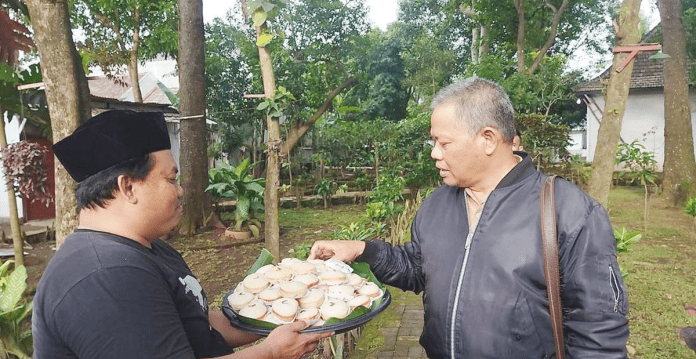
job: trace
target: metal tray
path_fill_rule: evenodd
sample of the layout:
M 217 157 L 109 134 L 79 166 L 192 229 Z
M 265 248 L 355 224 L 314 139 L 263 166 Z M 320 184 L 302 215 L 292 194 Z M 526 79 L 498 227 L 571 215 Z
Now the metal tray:
M 351 330 L 370 321 L 389 306 L 391 302 L 391 296 L 388 290 L 385 289 L 382 301 L 377 307 L 364 315 L 351 319 L 347 321 L 328 325 L 309 327 L 301 331 L 301 333 L 315 333 L 332 331 L 338 334 Z M 258 335 L 266 336 L 274 329 L 260 327 L 251 325 L 240 320 L 237 314 L 226 303 L 227 297 L 234 291 L 232 290 L 225 295 L 221 306 L 223 314 L 229 319 L 232 326 L 239 329 Z

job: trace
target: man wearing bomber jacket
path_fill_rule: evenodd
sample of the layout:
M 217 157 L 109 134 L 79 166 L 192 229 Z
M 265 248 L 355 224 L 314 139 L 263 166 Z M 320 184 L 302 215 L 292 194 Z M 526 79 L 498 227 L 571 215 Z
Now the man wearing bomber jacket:
M 444 182 L 422 205 L 412 224 L 411 242 L 394 247 L 381 241 L 318 241 L 312 247 L 311 258 L 335 258 L 345 261 L 361 260 L 369 263 L 373 272 L 384 283 L 417 293 L 424 292 L 425 324 L 420 340 L 429 358 L 555 358 L 554 348 L 543 268 L 539 196 L 545 175 L 535 170 L 527 153 L 511 151 L 515 133 L 513 108 L 508 97 L 498 84 L 479 78 L 469 78 L 442 89 L 432 101 L 431 133 L 434 143 L 431 154 Z M 627 358 L 625 345 L 629 335 L 627 292 L 618 268 L 613 230 L 607 214 L 602 206 L 568 181 L 557 180 L 555 194 L 561 278 L 561 291 L 566 357 L 571 358 Z

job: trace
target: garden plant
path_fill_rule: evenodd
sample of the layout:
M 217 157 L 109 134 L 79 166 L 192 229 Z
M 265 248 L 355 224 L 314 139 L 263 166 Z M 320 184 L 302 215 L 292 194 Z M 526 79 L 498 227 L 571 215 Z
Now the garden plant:
M 250 161 L 247 157 L 236 166 L 225 163 L 221 163 L 215 168 L 209 170 L 209 185 L 205 190 L 214 200 L 227 199 L 236 199 L 233 222 L 228 228 L 238 231 L 247 230 L 252 232 L 254 238 L 258 238 L 261 227 L 260 221 L 256 218 L 256 214 L 263 211 L 264 205 L 263 198 L 265 187 L 265 181 L 261 178 L 255 178 L 249 173 L 253 165 L 250 165 Z
M 13 355 L 20 359 L 26 359 L 31 358 L 32 350 L 32 337 L 29 325 L 33 302 L 23 303 L 23 295 L 27 287 L 27 272 L 25 266 L 17 266 L 13 271 L 9 271 L 9 267 L 15 262 L 8 260 L 3 263 L 0 267 L 0 357 L 5 357 L 9 354 Z

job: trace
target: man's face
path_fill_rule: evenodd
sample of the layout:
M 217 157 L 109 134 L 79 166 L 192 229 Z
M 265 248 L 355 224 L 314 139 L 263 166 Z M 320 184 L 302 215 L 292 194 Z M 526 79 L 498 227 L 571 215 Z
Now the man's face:
M 156 238 L 166 234 L 175 228 L 183 212 L 181 201 L 184 192 L 177 180 L 178 170 L 170 150 L 162 150 L 151 154 L 154 164 L 150 172 L 144 180 L 135 182 L 134 186 L 137 191 L 139 210 L 142 219 L 150 229 L 152 233 L 148 233 L 147 238 Z
M 439 171 L 444 183 L 450 186 L 469 187 L 475 184 L 481 172 L 480 164 L 485 161 L 482 140 L 478 135 L 471 137 L 464 125 L 456 123 L 453 105 L 444 104 L 434 109 L 432 114 L 430 135 L 434 142 L 434 146 L 431 152 L 431 157 L 435 160 L 435 164 Z

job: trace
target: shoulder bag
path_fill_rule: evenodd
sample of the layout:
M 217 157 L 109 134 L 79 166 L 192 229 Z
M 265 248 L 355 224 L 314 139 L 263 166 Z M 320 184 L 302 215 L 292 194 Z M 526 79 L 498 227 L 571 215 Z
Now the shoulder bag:
M 546 281 L 550 315 L 553 334 L 555 351 L 557 359 L 565 359 L 564 337 L 563 333 L 562 310 L 560 295 L 560 284 L 559 261 L 554 190 L 554 185 L 556 176 L 549 176 L 543 183 L 540 195 L 540 207 L 545 282 Z

